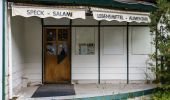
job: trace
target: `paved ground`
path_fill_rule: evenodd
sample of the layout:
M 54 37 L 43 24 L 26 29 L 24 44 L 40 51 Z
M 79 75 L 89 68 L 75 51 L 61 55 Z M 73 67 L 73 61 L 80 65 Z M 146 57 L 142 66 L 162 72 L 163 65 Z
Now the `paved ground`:
M 67 96 L 51 97 L 35 98 L 31 98 L 32 95 L 38 87 L 37 86 L 27 87 L 29 88 L 24 88 L 17 94 L 18 98 L 17 100 L 46 100 L 67 99 L 81 98 L 88 97 L 102 96 L 107 95 L 111 95 L 121 93 L 133 92 L 138 91 L 149 89 L 156 87 L 156 85 L 152 84 L 127 84 L 129 85 L 125 84 L 99 84 L 101 85 L 97 84 L 75 84 L 74 88 L 75 88 L 76 95 L 72 96 Z M 145 97 L 137 98 L 131 98 L 128 100 L 144 100 L 146 99 L 140 99 L 143 98 L 147 98 L 146 100 L 148 100 L 148 98 L 149 97 L 143 96 Z

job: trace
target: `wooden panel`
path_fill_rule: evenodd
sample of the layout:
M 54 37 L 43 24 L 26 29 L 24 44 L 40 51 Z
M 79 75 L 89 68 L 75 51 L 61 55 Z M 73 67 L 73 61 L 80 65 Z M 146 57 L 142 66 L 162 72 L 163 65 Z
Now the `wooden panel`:
M 69 29 L 59 29 L 55 28 L 57 29 L 45 29 L 45 43 L 44 47 L 45 53 L 45 65 L 44 63 L 45 68 L 44 69 L 45 73 L 44 77 L 45 83 L 69 83 L 70 81 L 70 33 Z

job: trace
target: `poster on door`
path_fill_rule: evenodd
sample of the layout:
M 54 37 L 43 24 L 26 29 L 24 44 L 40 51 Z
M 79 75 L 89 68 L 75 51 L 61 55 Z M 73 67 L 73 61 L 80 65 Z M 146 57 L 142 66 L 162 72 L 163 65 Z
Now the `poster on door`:
M 68 49 L 67 44 L 66 42 L 63 42 L 58 44 L 58 48 L 56 49 L 58 49 L 57 58 L 57 63 L 60 64 L 67 56 Z

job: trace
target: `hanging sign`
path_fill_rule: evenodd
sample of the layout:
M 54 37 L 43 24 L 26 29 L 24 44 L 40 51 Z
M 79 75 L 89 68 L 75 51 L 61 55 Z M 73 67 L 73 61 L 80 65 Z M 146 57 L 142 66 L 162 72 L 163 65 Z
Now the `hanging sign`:
M 103 20 L 110 21 L 115 20 L 120 22 L 124 21 L 129 22 L 135 22 L 142 23 L 140 22 L 149 23 L 150 21 L 150 19 L 148 15 L 129 14 L 119 13 L 109 12 L 105 12 L 93 11 L 93 15 L 94 19 L 99 20 Z
M 60 18 L 65 18 L 63 17 L 67 18 L 72 19 L 80 18 L 85 19 L 85 9 L 80 9 L 70 8 L 66 9 L 68 8 L 57 8 L 49 6 L 49 7 L 32 6 L 25 6 L 13 5 L 12 8 L 12 16 L 16 16 L 19 15 L 25 17 L 29 17 L 36 16 L 42 18 L 52 17 L 55 18 L 59 19 Z

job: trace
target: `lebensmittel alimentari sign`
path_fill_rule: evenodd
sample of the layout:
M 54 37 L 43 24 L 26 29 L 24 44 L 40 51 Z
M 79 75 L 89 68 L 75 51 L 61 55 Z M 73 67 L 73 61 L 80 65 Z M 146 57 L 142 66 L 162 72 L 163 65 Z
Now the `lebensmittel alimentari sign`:
M 149 23 L 150 21 L 150 19 L 148 15 L 133 14 L 127 14 L 121 13 L 107 12 L 97 12 L 93 11 L 93 15 L 94 19 L 99 20 L 103 20 L 110 21 L 115 20 L 120 22 L 124 21 L 129 22 L 135 22 L 142 23 L 140 22 Z

